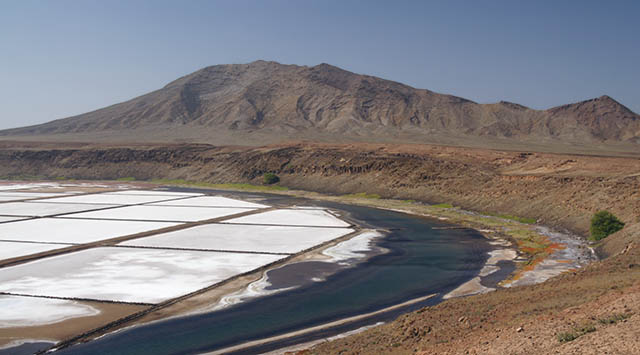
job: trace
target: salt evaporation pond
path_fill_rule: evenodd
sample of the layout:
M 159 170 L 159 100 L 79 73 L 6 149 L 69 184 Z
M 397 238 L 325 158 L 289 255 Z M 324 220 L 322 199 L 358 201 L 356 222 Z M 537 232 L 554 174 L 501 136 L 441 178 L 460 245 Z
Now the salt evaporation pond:
M 171 319 L 123 330 L 88 343 L 73 346 L 56 352 L 63 354 L 183 354 L 200 353 L 327 323 L 336 320 L 378 310 L 416 298 L 435 293 L 440 296 L 407 307 L 349 324 L 247 350 L 248 353 L 259 353 L 288 345 L 325 337 L 395 318 L 400 313 L 439 302 L 442 295 L 477 275 L 487 258 L 487 254 L 492 248 L 480 234 L 470 229 L 433 229 L 448 226 L 441 222 L 395 212 L 363 207 L 274 196 L 238 193 L 238 196 L 251 198 L 268 196 L 267 204 L 295 203 L 325 207 L 340 211 L 367 228 L 390 231 L 384 237 L 375 240 L 376 246 L 388 249 L 387 253 L 374 256 L 349 268 L 341 268 L 333 264 L 317 262 L 293 264 L 273 271 L 272 289 L 291 286 L 288 282 L 302 275 L 313 280 L 315 271 L 324 268 L 310 267 L 314 263 L 329 265 L 323 269 L 334 268 L 338 271 L 329 276 L 322 282 L 299 282 L 303 286 L 256 298 L 217 311 Z M 242 223 L 261 223 L 266 221 L 246 218 Z
M 275 226 L 216 224 L 208 224 L 174 232 L 165 233 L 149 237 L 136 239 L 120 243 L 120 245 L 149 247 L 234 251 L 278 253 L 297 253 L 319 244 L 329 241 L 350 233 L 355 230 L 348 228 L 332 228 Z

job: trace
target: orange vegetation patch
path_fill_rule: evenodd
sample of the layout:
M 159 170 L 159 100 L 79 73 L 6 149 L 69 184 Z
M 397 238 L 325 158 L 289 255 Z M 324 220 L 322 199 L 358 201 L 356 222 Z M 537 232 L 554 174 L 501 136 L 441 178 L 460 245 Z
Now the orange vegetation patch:
M 571 260 L 556 260 L 556 262 L 560 263 L 564 263 L 568 264 L 574 262 Z
M 547 253 L 550 254 L 551 254 L 555 252 L 556 251 L 566 249 L 566 245 L 561 243 L 553 243 L 549 245 L 543 250 Z
M 519 248 L 522 252 L 533 255 L 545 249 L 530 247 L 528 247 L 523 246 Z

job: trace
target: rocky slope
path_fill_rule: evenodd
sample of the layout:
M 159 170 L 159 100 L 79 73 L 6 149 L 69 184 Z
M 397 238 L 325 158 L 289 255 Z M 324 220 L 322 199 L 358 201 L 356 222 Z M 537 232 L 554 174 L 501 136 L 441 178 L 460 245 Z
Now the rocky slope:
M 29 127 L 0 131 L 0 136 L 26 136 L 111 141 L 172 141 L 207 142 L 217 144 L 261 144 L 293 139 L 305 139 L 337 142 L 350 140 L 396 142 L 436 142 L 462 145 L 480 139 L 475 145 L 491 146 L 497 137 L 516 144 L 523 141 L 543 143 L 553 142 L 586 144 L 593 143 L 640 143 L 640 117 L 608 96 L 546 110 L 534 110 L 514 103 L 478 104 L 462 98 L 437 93 L 370 76 L 355 74 L 327 64 L 310 67 L 258 61 L 248 64 L 210 66 L 172 82 L 161 89 L 119 104 L 77 116 Z

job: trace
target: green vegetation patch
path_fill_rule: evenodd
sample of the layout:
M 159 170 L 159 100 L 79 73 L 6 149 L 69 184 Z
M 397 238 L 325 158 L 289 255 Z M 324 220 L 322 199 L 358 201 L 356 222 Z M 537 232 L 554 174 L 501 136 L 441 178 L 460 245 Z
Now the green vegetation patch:
M 136 178 L 134 177 L 124 177 L 116 179 L 116 181 L 136 181 Z
M 567 342 L 572 341 L 588 333 L 596 331 L 596 327 L 591 324 L 588 324 L 583 326 L 574 328 L 572 331 L 559 333 L 557 336 L 558 341 L 562 343 L 563 342 Z
M 365 192 L 361 192 L 359 193 L 358 193 L 343 195 L 343 197 L 350 198 L 356 198 L 375 199 L 380 199 L 381 197 L 380 195 L 376 194 L 370 194 Z
M 627 313 L 623 313 L 619 314 L 614 314 L 608 317 L 598 319 L 598 323 L 606 325 L 610 324 L 614 324 L 620 321 L 622 321 L 629 318 L 633 314 Z
M 248 191 L 286 191 L 289 189 L 283 186 L 271 185 L 265 186 L 259 185 L 255 185 L 244 183 L 227 183 L 221 184 L 217 183 L 197 182 L 180 179 L 155 179 L 150 181 L 157 184 L 199 187 L 217 189 L 224 189 Z
M 616 216 L 611 213 L 607 211 L 600 211 L 593 215 L 591 220 L 590 233 L 591 234 L 590 239 L 596 241 L 603 239 L 612 234 L 620 230 L 624 227 L 625 223 L 619 220 Z
M 509 229 L 504 232 L 516 240 L 520 249 L 531 256 L 543 253 L 550 244 L 548 238 L 535 232 L 535 231 L 527 229 Z
M 263 176 L 263 182 L 268 185 L 272 185 L 280 181 L 280 179 L 276 174 L 272 173 L 265 173 Z

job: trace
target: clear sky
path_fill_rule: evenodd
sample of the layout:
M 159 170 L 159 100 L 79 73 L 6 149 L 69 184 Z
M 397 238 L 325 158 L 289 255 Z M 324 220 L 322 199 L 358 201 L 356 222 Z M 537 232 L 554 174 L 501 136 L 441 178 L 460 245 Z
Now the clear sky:
M 258 59 L 273 60 L 286 64 L 314 65 L 325 62 L 352 71 L 398 81 L 412 86 L 460 96 L 482 103 L 504 100 L 516 102 L 534 108 L 546 108 L 608 94 L 633 110 L 640 113 L 640 1 L 545 1 L 493 0 L 445 1 L 328 1 L 275 0 L 189 1 L 81 0 L 35 1 L 0 1 L 0 129 L 34 124 L 85 112 L 123 101 L 159 88 L 172 80 L 208 65 L 251 62 Z

